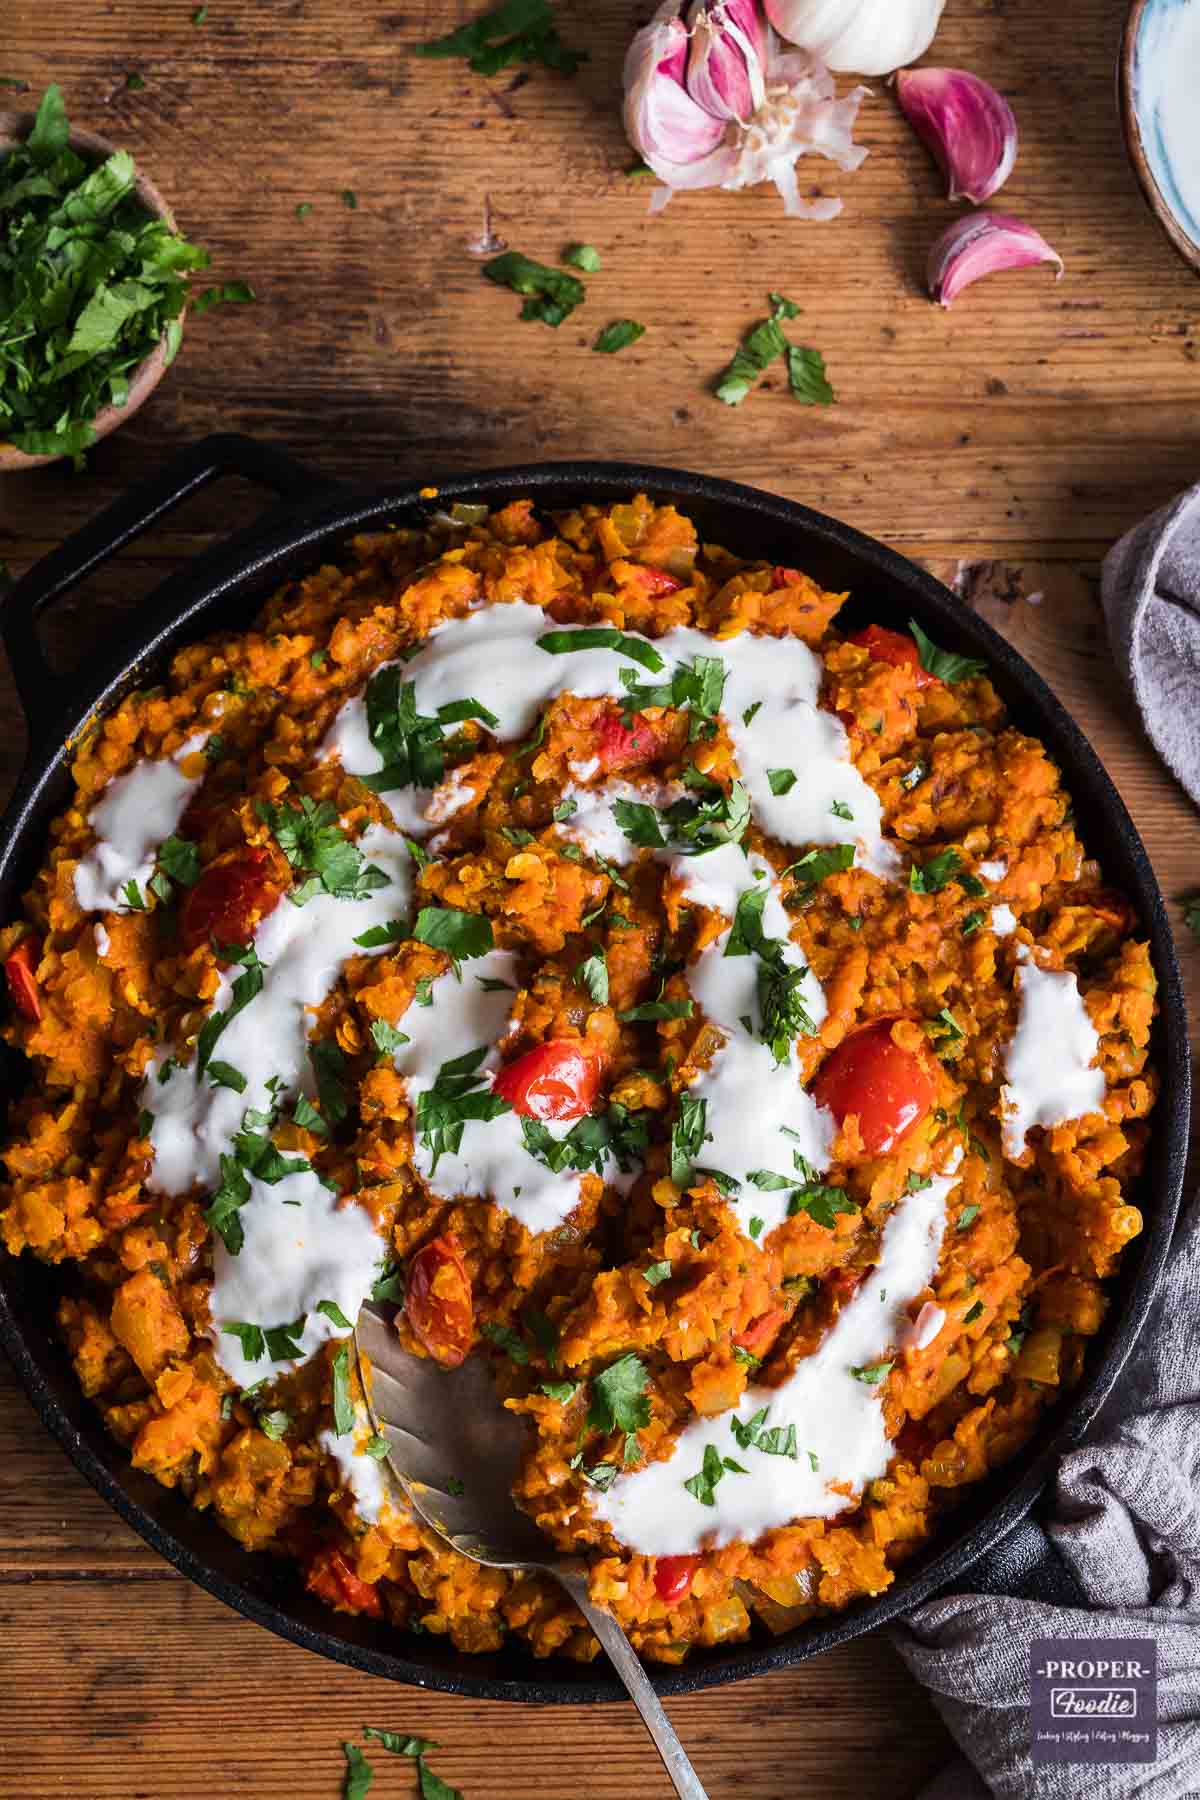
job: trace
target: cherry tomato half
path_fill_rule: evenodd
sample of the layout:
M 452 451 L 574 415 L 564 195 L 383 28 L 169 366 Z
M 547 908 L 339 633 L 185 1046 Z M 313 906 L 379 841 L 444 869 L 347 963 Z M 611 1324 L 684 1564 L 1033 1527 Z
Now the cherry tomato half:
M 760 1357 L 776 1335 L 786 1316 L 784 1309 L 772 1309 L 751 1322 L 743 1332 L 733 1336 L 732 1342 L 752 1355 Z
M 605 714 L 598 727 L 597 752 L 603 771 L 608 772 L 644 765 L 654 760 L 660 749 L 660 739 L 654 724 L 639 713 L 626 725 L 620 712 L 615 709 Z
M 644 564 L 641 571 L 641 584 L 651 596 L 661 596 L 681 590 L 685 586 L 685 582 L 664 569 Z
M 306 1578 L 307 1589 L 337 1609 L 357 1613 L 365 1613 L 376 1618 L 383 1617 L 383 1608 L 376 1586 L 363 1581 L 357 1576 L 345 1554 L 337 1547 L 327 1546 L 319 1550 L 309 1566 Z
M 222 946 L 248 942 L 257 923 L 278 904 L 283 891 L 271 874 L 271 857 L 264 848 L 248 847 L 229 860 L 210 865 L 187 894 L 181 910 L 180 933 L 183 949 L 189 950 L 210 939 Z
M 685 1597 L 689 1591 L 700 1560 L 698 1555 L 680 1555 L 657 1558 L 654 1578 L 657 1595 L 666 1604 L 671 1605 Z
M 825 1059 L 811 1090 L 818 1104 L 831 1110 L 839 1125 L 852 1114 L 857 1116 L 864 1150 L 869 1157 L 886 1155 L 928 1110 L 935 1094 L 932 1078 L 918 1057 L 892 1040 L 892 1020 L 879 1020 L 852 1033 Z
M 42 1016 L 40 996 L 34 972 L 41 955 L 41 945 L 32 937 L 26 937 L 17 944 L 5 961 L 4 968 L 10 995 L 16 1009 L 27 1021 L 38 1022 Z
M 407 1276 L 404 1311 L 411 1328 L 435 1360 L 447 1368 L 458 1367 L 466 1359 L 473 1333 L 473 1306 L 470 1279 L 455 1237 L 448 1235 L 432 1239 L 410 1260 Z
M 908 669 L 914 674 L 917 688 L 921 690 L 940 685 L 940 680 L 921 665 L 918 648 L 911 636 L 872 623 L 864 629 L 850 635 L 847 641 L 866 649 L 873 660 Z
M 553 1040 L 535 1047 L 500 1070 L 493 1083 L 493 1091 L 509 1103 L 518 1114 L 545 1121 L 575 1120 L 590 1112 L 595 1102 L 601 1073 L 597 1059 L 586 1054 L 576 1040 Z

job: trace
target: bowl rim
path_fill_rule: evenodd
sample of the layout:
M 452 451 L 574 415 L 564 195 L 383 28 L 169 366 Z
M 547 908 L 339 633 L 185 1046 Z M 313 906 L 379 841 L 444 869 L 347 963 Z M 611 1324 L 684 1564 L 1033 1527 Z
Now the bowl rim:
M 96 444 L 138 412 L 154 391 L 174 359 L 168 357 L 166 333 L 134 369 L 130 377 L 128 397 L 122 407 L 110 402 L 99 411 L 91 422 Z M 23 143 L 32 129 L 37 114 L 27 110 L 0 110 L 0 158 Z M 136 166 L 135 194 L 145 208 L 176 233 L 177 226 L 172 207 L 155 182 Z M 27 454 L 0 437 L 0 474 L 27 471 L 61 461 L 66 452 L 51 454 Z M 107 159 L 119 147 L 105 137 L 86 128 L 70 128 L 68 146 L 82 153 Z M 187 311 L 186 304 L 177 321 L 182 329 Z
M 1177 253 L 1200 275 L 1200 245 L 1182 227 L 1157 182 L 1144 147 L 1135 90 L 1135 74 L 1141 25 L 1148 8 L 1155 0 L 1132 0 L 1124 27 L 1118 67 L 1118 104 L 1127 154 L 1137 177 L 1146 204 Z
M 1177 954 L 1158 881 L 1139 833 L 1096 750 L 1044 678 L 980 614 L 964 608 L 930 572 L 882 540 L 803 503 L 731 480 L 640 462 L 579 459 L 447 472 L 371 486 L 322 487 L 288 499 L 248 530 L 177 566 L 105 655 L 64 682 L 0 826 L 0 887 L 9 885 L 30 836 L 42 842 L 67 741 L 176 649 L 213 632 L 222 606 L 254 603 L 364 530 L 381 529 L 409 511 L 427 512 L 431 497 L 500 502 L 526 493 L 545 506 L 642 488 L 689 507 L 728 507 L 738 514 L 737 527 L 804 535 L 806 556 L 851 555 L 859 564 L 858 590 L 875 583 L 990 657 L 1010 700 L 1038 716 L 1036 728 L 1090 814 L 1109 809 L 1112 851 L 1153 948 L 1160 983 L 1159 1054 L 1166 1073 L 1152 1179 L 1154 1209 L 1131 1260 L 1124 1260 L 1112 1311 L 1120 1316 L 1096 1345 L 1078 1389 L 1056 1404 L 1033 1442 L 968 1498 L 956 1519 L 883 1593 L 772 1641 L 753 1640 L 678 1666 L 650 1665 L 649 1677 L 660 1694 L 685 1694 L 787 1667 L 879 1626 L 958 1580 L 1024 1520 L 1059 1456 L 1077 1445 L 1119 1376 L 1148 1312 L 1167 1256 L 1183 1183 L 1191 1084 L 1186 1011 Z M 539 1704 L 608 1701 L 622 1696 L 614 1680 L 598 1672 L 563 1674 L 560 1658 L 543 1669 L 520 1658 L 426 1656 L 399 1630 L 383 1646 L 370 1622 L 304 1607 L 304 1596 L 276 1597 L 226 1539 L 220 1556 L 192 1541 L 191 1518 L 179 1519 L 168 1491 L 132 1470 L 71 1378 L 57 1390 L 55 1362 L 22 1328 L 15 1305 L 19 1283 L 0 1271 L 0 1337 L 39 1416 L 94 1487 L 151 1546 L 210 1594 L 287 1640 L 346 1665 L 408 1684 L 481 1698 Z

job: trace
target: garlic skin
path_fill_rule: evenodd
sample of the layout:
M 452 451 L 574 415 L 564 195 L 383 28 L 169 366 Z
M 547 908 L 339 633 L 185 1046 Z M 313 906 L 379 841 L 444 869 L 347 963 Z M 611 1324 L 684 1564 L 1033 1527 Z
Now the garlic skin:
M 1027 267 L 1046 262 L 1057 264 L 1057 279 L 1061 279 L 1064 268 L 1062 258 L 1036 230 L 1014 217 L 984 210 L 971 213 L 955 221 L 935 243 L 929 255 L 927 275 L 931 297 L 947 308 L 968 285 L 984 276 L 1003 269 Z
M 815 151 L 849 171 L 859 167 L 868 152 L 853 142 L 852 129 L 866 89 L 856 88 L 840 100 L 830 73 L 811 57 L 785 50 L 768 26 L 757 0 L 692 0 L 685 25 L 677 0 L 663 0 L 652 20 L 632 40 L 625 61 L 625 128 L 630 141 L 664 184 L 652 196 L 651 209 L 658 212 L 677 190 L 717 187 L 734 190 L 770 180 L 778 187 L 788 215 L 827 220 L 841 211 L 840 199 L 802 199 L 794 167 L 800 156 Z
M 765 0 L 766 15 L 780 36 L 810 52 L 834 71 L 853 71 L 867 76 L 888 74 L 922 55 L 933 40 L 946 0 Z
M 1011 173 L 1017 157 L 1018 133 L 1015 116 L 1007 100 L 987 82 L 965 70 L 929 67 L 900 71 L 896 78 L 897 100 L 907 119 L 949 178 L 948 199 L 965 198 L 978 205 L 998 191 Z

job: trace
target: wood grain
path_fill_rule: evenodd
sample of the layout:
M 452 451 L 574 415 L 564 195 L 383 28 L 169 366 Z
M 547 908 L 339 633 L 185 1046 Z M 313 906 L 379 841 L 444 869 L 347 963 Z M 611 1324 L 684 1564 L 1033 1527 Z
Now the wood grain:
M 193 0 L 4 0 L 2 74 L 62 83 L 72 117 L 131 148 L 171 199 L 184 229 L 213 250 L 213 280 L 249 279 L 259 300 L 190 320 L 179 361 L 144 412 L 94 452 L 84 476 L 60 467 L 0 480 L 0 556 L 19 572 L 176 448 L 209 430 L 234 428 L 275 438 L 322 472 L 363 482 L 578 455 L 638 458 L 757 482 L 845 518 L 927 562 L 1039 667 L 1094 741 L 1140 826 L 1168 897 L 1200 885 L 1194 810 L 1147 748 L 1114 680 L 1097 599 L 1097 561 L 1118 532 L 1196 477 L 1200 288 L 1157 233 L 1124 160 L 1112 91 L 1123 0 L 1074 0 L 1068 28 L 1030 0 L 950 0 L 935 59 L 984 72 L 1010 95 L 1022 126 L 1022 157 L 1000 203 L 1039 226 L 1067 259 L 1061 284 L 1043 270 L 993 277 L 944 313 L 923 297 L 922 260 L 953 211 L 881 82 L 861 114 L 870 160 L 851 178 L 813 160 L 805 181 L 847 203 L 833 225 L 787 223 L 771 192 L 682 196 L 651 220 L 646 186 L 631 184 L 615 101 L 631 10 L 622 0 L 561 0 L 564 36 L 591 53 L 578 78 L 480 81 L 458 64 L 416 61 L 411 47 L 472 15 L 476 1 L 209 0 L 207 25 L 192 26 Z M 203 1800 L 246 1792 L 264 1800 L 331 1800 L 341 1785 L 340 1741 L 366 1719 L 444 1740 L 436 1766 L 473 1800 L 661 1795 L 666 1783 L 628 1708 L 507 1709 L 385 1686 L 279 1643 L 185 1583 L 118 1520 L 77 1475 L 5 1373 L 0 1379 L 0 1633 L 19 1680 L 0 1685 L 0 1792 L 94 1800 Z M 944 1759 L 950 1740 L 882 1636 L 783 1674 L 674 1704 L 674 1716 L 713 1797 L 903 1796 Z M 123 628 L 149 589 L 218 533 L 254 515 L 255 497 L 237 488 L 202 495 L 60 607 L 50 641 L 66 663 Z M 796 335 L 823 350 L 840 402 L 830 410 L 800 409 L 774 374 L 736 411 L 712 398 L 710 383 L 774 287 L 801 303 Z M 465 243 L 478 232 L 485 194 L 509 244 L 550 262 L 569 240 L 596 243 L 604 258 L 585 307 L 557 332 L 518 321 L 518 301 L 483 281 Z M 24 728 L 6 667 L 0 674 L 0 790 L 9 791 L 23 754 Z M 620 357 L 593 359 L 594 333 L 616 316 L 640 317 L 648 333 Z M 377 1794 L 411 1793 L 412 1768 L 377 1755 Z M 1200 1020 L 1200 953 L 1182 936 L 1192 1021 Z

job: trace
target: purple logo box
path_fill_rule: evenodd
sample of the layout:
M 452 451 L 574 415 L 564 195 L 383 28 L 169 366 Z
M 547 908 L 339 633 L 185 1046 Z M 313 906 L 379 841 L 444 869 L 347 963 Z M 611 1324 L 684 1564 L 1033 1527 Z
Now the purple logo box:
M 1155 1641 L 1146 1639 L 1038 1638 L 1030 1643 L 1031 1750 L 1033 1763 L 1101 1764 L 1151 1762 L 1157 1757 L 1157 1658 Z

